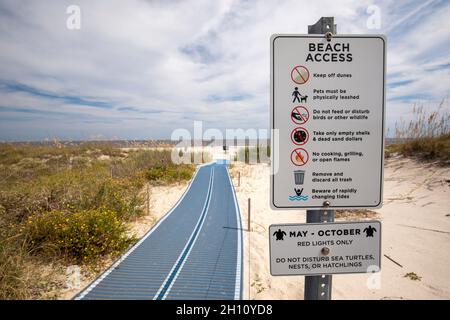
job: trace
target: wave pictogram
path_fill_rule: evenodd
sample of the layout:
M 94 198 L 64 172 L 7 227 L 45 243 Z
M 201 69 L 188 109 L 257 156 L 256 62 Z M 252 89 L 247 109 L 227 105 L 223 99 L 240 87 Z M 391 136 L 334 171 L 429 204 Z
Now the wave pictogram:
M 309 197 L 307 195 L 305 196 L 299 195 L 301 196 L 289 196 L 289 200 L 294 201 L 307 201 Z

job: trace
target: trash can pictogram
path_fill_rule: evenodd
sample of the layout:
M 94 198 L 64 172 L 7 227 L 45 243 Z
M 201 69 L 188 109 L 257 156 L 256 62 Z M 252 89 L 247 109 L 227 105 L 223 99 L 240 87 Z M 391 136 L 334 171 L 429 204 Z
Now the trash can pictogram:
M 294 172 L 294 176 L 295 184 L 298 185 L 303 185 L 304 181 L 305 170 L 297 170 L 295 171 Z

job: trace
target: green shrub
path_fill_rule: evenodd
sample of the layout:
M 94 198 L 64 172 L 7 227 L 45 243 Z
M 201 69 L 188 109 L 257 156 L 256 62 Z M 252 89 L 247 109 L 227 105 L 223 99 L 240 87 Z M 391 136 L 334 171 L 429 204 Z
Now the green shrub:
M 145 172 L 145 178 L 150 181 L 157 184 L 166 183 L 172 183 L 176 182 L 185 181 L 191 179 L 195 171 L 195 167 L 191 165 L 171 165 L 169 166 L 156 166 L 149 169 Z
M 83 205 L 84 209 L 93 208 L 108 208 L 116 212 L 119 218 L 125 221 L 128 221 L 133 218 L 141 216 L 145 213 L 141 209 L 144 203 L 144 200 L 140 192 L 143 186 L 143 179 L 137 176 L 133 179 L 110 179 L 105 181 L 95 190 L 93 195 Z
M 103 208 L 99 208 L 72 213 L 65 211 L 54 211 L 31 214 L 20 226 L 19 232 L 26 241 L 28 250 L 35 254 L 39 254 L 50 257 L 57 255 L 61 255 L 66 256 L 78 263 L 87 263 L 95 261 L 101 256 L 106 255 L 117 256 L 132 243 L 136 240 L 127 235 L 127 230 L 124 222 L 120 220 L 116 212 Z
M 156 167 L 154 167 L 147 170 L 145 174 L 145 177 L 150 181 L 155 181 L 162 180 L 163 177 L 165 173 L 165 168 L 160 166 Z

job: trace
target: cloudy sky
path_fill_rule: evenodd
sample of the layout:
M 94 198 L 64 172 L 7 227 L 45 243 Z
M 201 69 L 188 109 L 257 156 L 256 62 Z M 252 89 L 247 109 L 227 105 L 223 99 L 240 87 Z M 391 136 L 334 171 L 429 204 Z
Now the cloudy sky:
M 292 1 L 196 0 L 179 1 L 149 0 L 36 0 L 32 1 L 0 0 L 0 140 L 38 140 L 57 137 L 61 139 L 168 139 L 175 128 L 192 129 L 194 119 L 204 121 L 204 128 L 269 128 L 269 39 L 272 33 L 307 33 L 307 26 L 322 16 L 334 16 L 340 33 L 382 33 L 388 36 L 387 119 L 391 136 L 395 121 L 410 117 L 413 103 L 423 103 L 426 108 L 434 109 L 442 98 L 448 99 L 450 78 L 450 2 L 445 0 L 417 1 L 374 1 L 358 0 Z M 81 30 L 69 30 L 66 25 L 69 15 L 66 11 L 70 5 L 78 5 L 81 10 Z M 381 11 L 380 29 L 368 29 L 367 22 L 374 5 Z

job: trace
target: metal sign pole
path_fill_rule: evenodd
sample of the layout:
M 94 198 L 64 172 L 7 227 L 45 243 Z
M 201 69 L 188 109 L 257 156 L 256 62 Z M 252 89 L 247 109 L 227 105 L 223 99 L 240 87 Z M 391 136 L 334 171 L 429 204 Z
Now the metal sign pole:
M 322 275 L 320 276 L 305 276 L 304 300 L 331 300 L 332 282 L 332 275 Z M 322 17 L 313 25 L 308 26 L 308 34 L 325 34 L 329 32 L 336 35 L 337 27 L 334 23 L 334 17 Z M 334 218 L 335 214 L 334 210 L 328 210 L 307 210 L 307 223 L 320 223 L 322 222 L 327 223 L 334 222 Z M 324 202 L 324 207 L 328 206 L 328 202 Z

